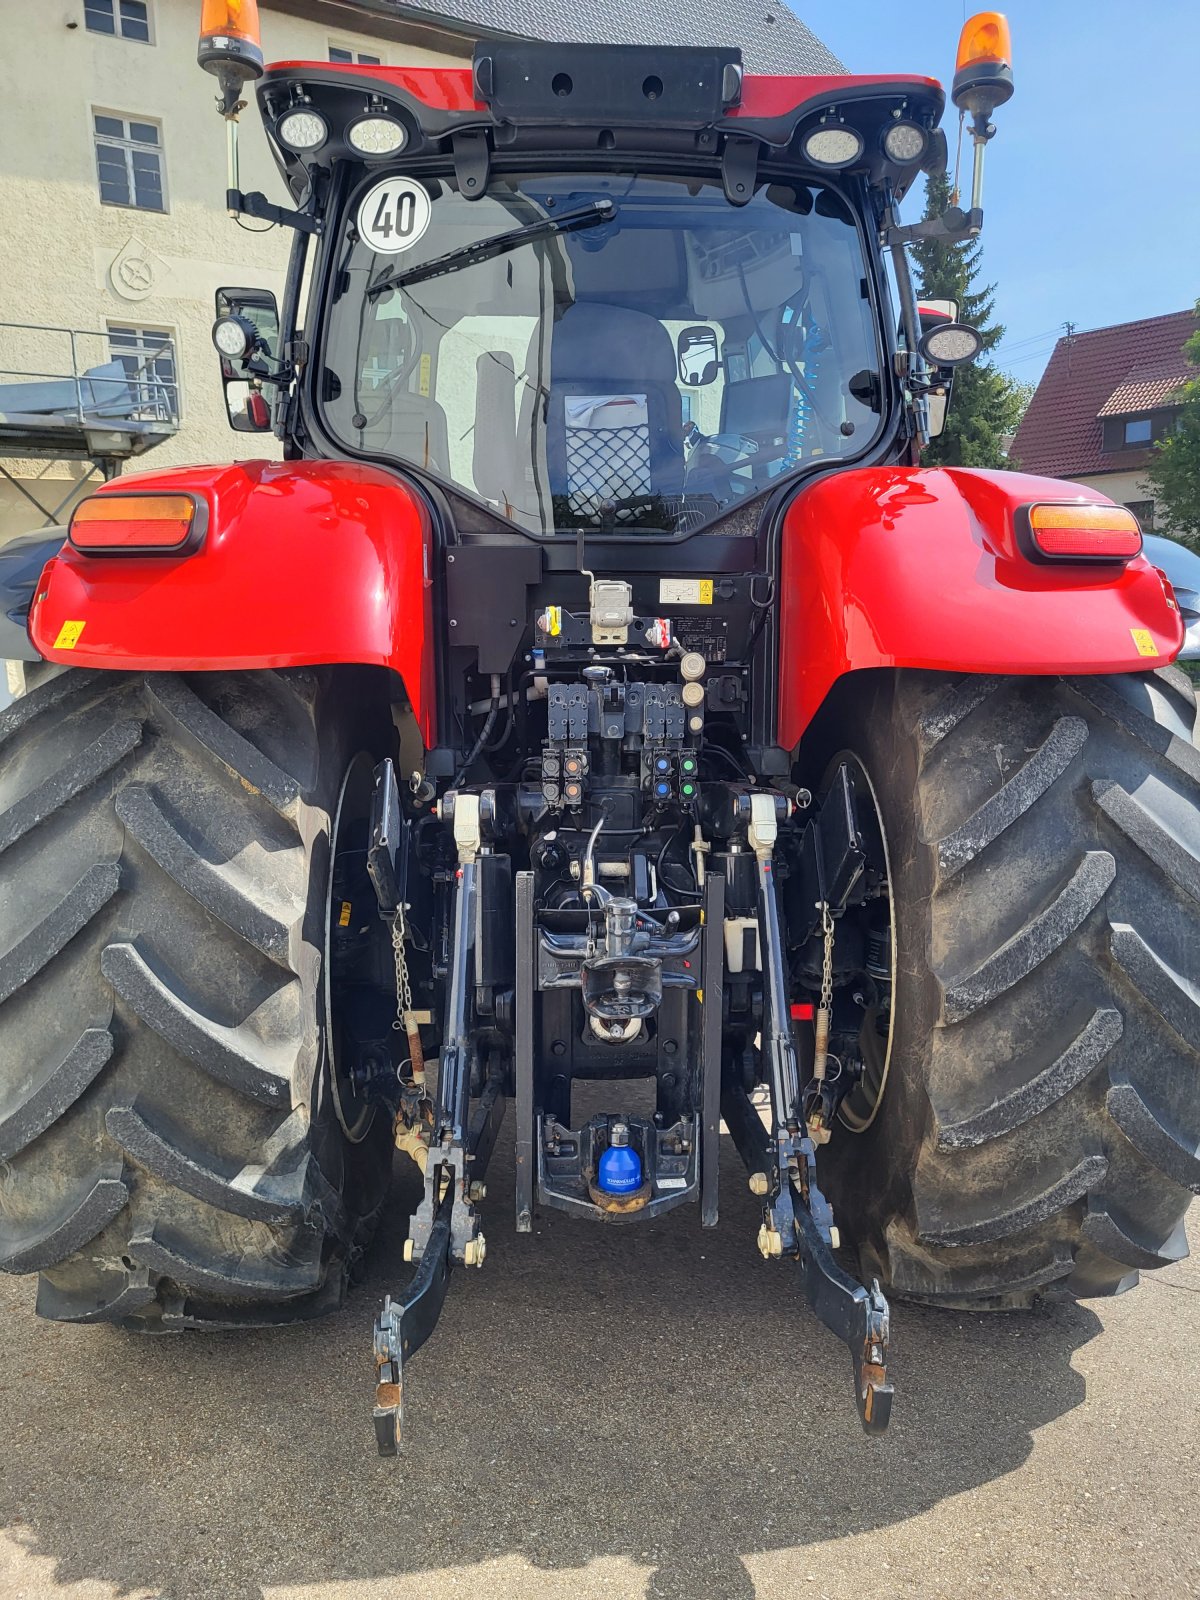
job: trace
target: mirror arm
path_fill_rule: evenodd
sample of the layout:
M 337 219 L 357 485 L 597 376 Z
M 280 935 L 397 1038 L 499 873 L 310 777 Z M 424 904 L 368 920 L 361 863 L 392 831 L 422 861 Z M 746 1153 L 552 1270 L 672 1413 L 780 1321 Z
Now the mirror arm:
M 243 370 L 250 379 L 280 387 L 285 387 L 291 384 L 295 376 L 295 370 L 290 361 L 284 361 L 273 371 L 266 361 L 255 352 L 243 361 Z
M 934 239 L 948 243 L 968 242 L 979 236 L 983 225 L 983 210 L 975 206 L 965 213 L 960 207 L 950 207 L 942 216 L 903 226 L 892 223 L 885 226 L 883 232 L 884 243 L 893 250 L 921 240 Z
M 883 236 L 891 251 L 893 270 L 899 295 L 901 315 L 905 339 L 903 381 L 910 396 L 918 446 L 922 448 L 930 441 L 927 393 L 929 386 L 924 361 L 919 349 L 919 319 L 916 296 L 905 240 L 892 237 L 911 231 L 898 227 L 895 202 L 889 186 L 887 207 L 884 214 Z
M 256 219 L 294 228 L 302 232 L 319 236 L 323 231 L 322 221 L 301 211 L 280 207 L 271 202 L 260 192 L 245 193 L 235 188 L 230 188 L 226 195 L 227 208 L 231 214 L 242 214 Z

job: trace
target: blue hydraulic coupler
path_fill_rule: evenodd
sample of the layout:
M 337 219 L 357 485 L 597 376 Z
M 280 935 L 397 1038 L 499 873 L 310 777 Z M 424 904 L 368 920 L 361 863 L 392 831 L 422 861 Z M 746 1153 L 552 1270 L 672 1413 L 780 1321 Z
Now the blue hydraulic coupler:
M 629 1145 L 629 1127 L 623 1122 L 617 1122 L 612 1125 L 609 1147 L 601 1155 L 598 1165 L 597 1187 L 608 1194 L 622 1195 L 634 1192 L 640 1188 L 642 1183 L 641 1161 L 637 1153 Z

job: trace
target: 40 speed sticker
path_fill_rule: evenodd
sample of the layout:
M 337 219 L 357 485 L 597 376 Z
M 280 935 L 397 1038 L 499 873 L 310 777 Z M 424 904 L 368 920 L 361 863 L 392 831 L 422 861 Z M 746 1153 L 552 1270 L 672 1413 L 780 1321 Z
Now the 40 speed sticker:
M 360 238 L 376 253 L 400 253 L 412 247 L 425 233 L 431 218 L 431 205 L 428 193 L 421 185 L 406 177 L 392 177 L 380 181 L 369 189 L 359 205 L 356 224 Z

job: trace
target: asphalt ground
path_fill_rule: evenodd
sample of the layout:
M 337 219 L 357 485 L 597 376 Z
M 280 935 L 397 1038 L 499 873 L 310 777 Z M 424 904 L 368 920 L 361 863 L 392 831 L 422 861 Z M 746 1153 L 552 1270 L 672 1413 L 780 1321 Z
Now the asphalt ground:
M 529 1600 L 533 1597 L 646 1600 L 885 1600 L 894 1596 L 1183 1596 L 1200 1594 L 1200 1532 L 1197 1528 L 1200 1266 L 1183 1261 L 1121 1298 L 990 1317 L 895 1306 L 892 1371 L 898 1395 L 888 1436 L 864 1438 L 853 1407 L 849 1355 L 802 1307 L 796 1271 L 756 1253 L 757 1210 L 727 1146 L 720 1229 L 702 1231 L 690 1207 L 649 1226 L 614 1230 L 542 1212 L 530 1237 L 513 1232 L 511 1170 L 503 1137 L 488 1181 L 486 1267 L 455 1272 L 440 1327 L 408 1369 L 408 1444 L 401 1460 L 378 1459 L 371 1434 L 371 1323 L 381 1293 L 406 1281 L 400 1250 L 411 1187 L 401 1183 L 363 1282 L 335 1317 L 280 1332 L 159 1337 L 37 1321 L 31 1279 L 0 1279 L 0 1596 L 265 1600 Z

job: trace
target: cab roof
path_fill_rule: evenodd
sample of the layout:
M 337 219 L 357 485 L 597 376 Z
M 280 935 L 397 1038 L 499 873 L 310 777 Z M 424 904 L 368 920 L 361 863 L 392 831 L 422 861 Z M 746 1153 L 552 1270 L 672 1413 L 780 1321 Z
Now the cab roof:
M 854 169 L 890 179 L 899 195 L 920 170 L 896 167 L 882 155 L 880 137 L 890 122 L 900 117 L 935 130 L 944 109 L 944 91 L 935 79 L 909 75 L 745 75 L 740 50 L 729 48 L 556 44 L 525 40 L 477 43 L 472 67 L 416 68 L 287 61 L 270 65 L 258 86 L 259 106 L 277 161 L 296 196 L 310 188 L 312 169 L 363 158 L 346 142 L 345 131 L 364 116 L 391 116 L 405 128 L 403 150 L 386 158 L 390 166 L 419 165 L 431 157 L 462 159 L 469 147 L 476 166 L 511 156 L 562 155 L 590 165 L 615 164 L 635 153 L 756 162 L 763 152 L 802 164 L 797 141 L 819 122 L 846 123 L 863 137 L 863 152 Z M 275 133 L 282 118 L 299 105 L 319 112 L 329 132 L 318 150 L 290 152 Z

